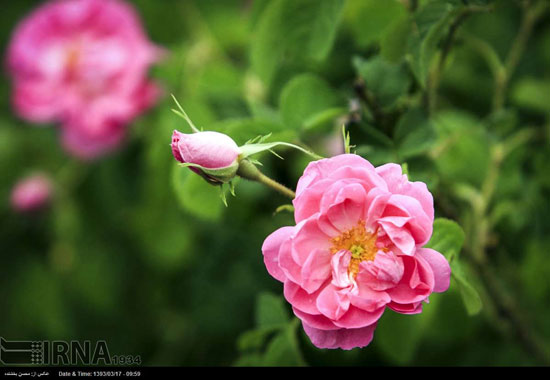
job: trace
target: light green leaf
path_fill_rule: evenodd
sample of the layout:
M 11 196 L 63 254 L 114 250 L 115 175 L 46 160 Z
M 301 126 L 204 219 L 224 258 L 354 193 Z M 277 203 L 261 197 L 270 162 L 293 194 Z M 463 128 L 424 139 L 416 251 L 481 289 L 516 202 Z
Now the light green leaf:
M 345 16 L 349 21 L 352 31 L 356 37 L 357 42 L 360 46 L 364 47 L 379 40 L 391 27 L 393 21 L 400 18 L 406 13 L 406 9 L 401 2 L 394 0 L 387 0 L 383 1 L 377 0 L 353 0 L 348 3 Z
M 260 350 L 264 343 L 268 339 L 269 335 L 277 331 L 281 326 L 269 326 L 247 331 L 239 336 L 237 341 L 237 345 L 238 349 L 242 352 L 247 351 Z
M 410 35 L 411 34 L 412 24 L 411 20 L 408 14 L 405 14 L 400 17 L 394 19 L 385 31 L 380 42 L 381 47 L 380 49 L 380 53 L 383 58 L 389 62 L 396 63 L 402 60 L 406 53 L 407 49 L 407 42 Z
M 251 48 L 251 62 L 254 70 L 266 84 L 270 84 L 277 70 L 286 61 L 321 61 L 326 57 L 332 47 L 343 6 L 345 2 L 341 0 L 303 0 L 299 1 L 291 0 L 273 0 L 263 9 L 255 30 Z
M 344 102 L 329 85 L 321 78 L 312 74 L 303 74 L 292 79 L 284 88 L 281 93 L 280 100 L 280 108 L 281 118 L 287 127 L 295 129 L 300 129 L 305 127 L 306 122 L 310 125 L 316 123 L 311 120 L 327 109 L 331 109 L 337 106 L 342 106 Z
M 542 113 L 550 113 L 550 103 L 548 100 L 548 94 L 550 94 L 550 80 L 543 80 L 535 78 L 523 78 L 514 86 L 511 92 L 511 96 L 514 103 L 521 107 L 534 111 Z
M 466 182 L 479 188 L 486 177 L 490 161 L 490 150 L 491 142 L 483 124 L 478 119 L 471 115 L 463 112 L 446 111 L 436 115 L 433 119 L 438 136 L 438 141 L 433 151 L 436 165 L 443 179 L 451 180 L 455 183 Z
M 337 107 L 335 108 L 330 108 L 320 112 L 310 117 L 304 121 L 303 125 L 302 130 L 307 132 L 317 130 L 326 127 L 329 131 L 333 125 L 334 120 L 341 116 L 346 114 L 348 110 L 343 107 Z
M 481 311 L 482 307 L 482 302 L 480 297 L 477 291 L 471 284 L 468 280 L 467 276 L 462 269 L 461 263 L 457 260 L 453 260 L 451 267 L 452 276 L 456 281 L 459 287 L 460 294 L 463 301 L 466 309 L 469 315 L 473 315 L 477 314 Z
M 426 246 L 435 250 L 443 254 L 450 263 L 457 259 L 465 238 L 462 228 L 455 222 L 451 220 L 443 218 L 438 218 L 434 220 L 433 229 L 433 234 Z
M 256 314 L 256 326 L 265 328 L 281 326 L 289 322 L 289 316 L 283 299 L 270 293 L 262 293 L 257 297 Z

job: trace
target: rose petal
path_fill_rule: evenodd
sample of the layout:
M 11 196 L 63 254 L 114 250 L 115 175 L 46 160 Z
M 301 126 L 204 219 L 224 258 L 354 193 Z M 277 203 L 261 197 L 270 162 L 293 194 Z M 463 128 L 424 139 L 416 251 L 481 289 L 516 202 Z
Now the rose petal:
M 341 348 L 339 349 L 349 350 L 358 347 L 366 347 L 372 340 L 376 324 L 357 329 L 324 330 L 315 328 L 303 322 L 303 327 L 305 332 L 315 346 L 319 348 L 332 349 Z
M 285 274 L 279 266 L 279 251 L 283 242 L 289 239 L 295 227 L 286 226 L 278 229 L 267 237 L 262 246 L 262 251 L 264 258 L 264 262 L 269 273 L 272 276 L 279 281 L 284 282 L 286 278 Z
M 428 248 L 422 248 L 417 251 L 417 254 L 423 258 L 429 264 L 432 269 L 434 276 L 434 292 L 444 292 L 449 288 L 450 282 L 451 269 L 449 264 L 446 258 L 440 253 L 432 249 Z

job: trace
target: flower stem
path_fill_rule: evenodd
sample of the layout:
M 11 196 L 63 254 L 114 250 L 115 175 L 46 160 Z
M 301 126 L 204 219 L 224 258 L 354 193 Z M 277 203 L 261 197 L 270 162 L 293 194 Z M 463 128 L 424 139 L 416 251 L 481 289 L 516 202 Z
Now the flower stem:
M 292 199 L 294 199 L 296 195 L 295 192 L 281 184 L 268 177 L 262 173 L 260 176 L 258 181 L 288 197 Z
M 294 199 L 296 195 L 295 192 L 288 188 L 265 175 L 252 163 L 248 159 L 244 159 L 239 162 L 239 168 L 237 172 L 238 175 L 243 178 L 261 183 L 286 196 L 292 199 Z

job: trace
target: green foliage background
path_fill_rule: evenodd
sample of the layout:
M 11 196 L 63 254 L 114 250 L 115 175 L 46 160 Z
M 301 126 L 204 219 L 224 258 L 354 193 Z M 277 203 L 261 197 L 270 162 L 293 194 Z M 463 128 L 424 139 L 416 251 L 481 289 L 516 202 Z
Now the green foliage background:
M 256 183 L 240 181 L 227 209 L 219 199 L 218 190 L 175 162 L 168 147 L 173 129 L 189 132 L 184 122 L 170 111 L 173 102 L 167 95 L 157 106 L 133 124 L 126 146 L 116 153 L 90 164 L 73 161 L 58 146 L 56 128 L 37 128 L 15 117 L 10 106 L 10 82 L 6 74 L 0 82 L 0 336 L 7 339 L 106 340 L 112 354 L 139 354 L 148 365 L 550 365 L 550 179 L 550 5 L 548 1 L 478 0 L 238 0 L 134 0 L 151 39 L 171 52 L 151 73 L 169 93 L 175 94 L 197 126 L 230 134 L 238 143 L 272 132 L 271 140 L 302 144 L 325 156 L 342 153 L 341 126 L 345 124 L 358 153 L 376 165 L 391 162 L 405 164 L 411 179 L 425 181 L 434 195 L 437 220 L 431 246 L 444 252 L 452 263 L 453 277 L 449 292 L 433 295 L 421 315 L 405 316 L 387 311 L 379 322 L 373 342 L 366 348 L 349 351 L 318 350 L 311 345 L 282 295 L 282 286 L 266 272 L 260 249 L 264 238 L 278 227 L 293 224 L 292 214 L 273 210 L 289 201 Z M 59 190 L 51 207 L 38 215 L 18 216 L 9 207 L 9 193 L 16 179 L 37 168 L 54 175 Z M 263 171 L 293 189 L 309 158 L 298 152 L 283 149 L 284 162 L 270 155 L 262 155 Z M 0 16 L 1 47 L 4 52 L 13 28 L 39 1 L 19 0 L 4 6 Z

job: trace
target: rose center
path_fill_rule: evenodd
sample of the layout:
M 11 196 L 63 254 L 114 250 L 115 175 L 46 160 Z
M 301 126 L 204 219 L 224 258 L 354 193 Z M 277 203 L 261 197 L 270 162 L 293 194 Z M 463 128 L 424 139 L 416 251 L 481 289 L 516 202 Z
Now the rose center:
M 70 81 L 76 79 L 78 66 L 80 58 L 80 50 L 78 46 L 70 46 L 66 52 L 65 59 L 65 67 L 66 79 Z
M 378 231 L 371 232 L 367 231 L 364 221 L 359 221 L 357 225 L 336 237 L 331 239 L 332 246 L 330 250 L 332 254 L 345 249 L 351 253 L 351 258 L 348 268 L 348 272 L 355 277 L 359 270 L 359 266 L 361 262 L 374 260 L 377 253 L 380 249 L 377 245 Z

